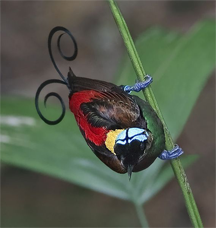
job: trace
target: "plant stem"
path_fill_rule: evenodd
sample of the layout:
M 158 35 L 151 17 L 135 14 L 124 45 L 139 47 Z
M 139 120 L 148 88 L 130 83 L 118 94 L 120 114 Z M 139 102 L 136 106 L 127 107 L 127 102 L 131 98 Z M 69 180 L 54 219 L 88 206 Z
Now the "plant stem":
M 134 203 L 138 217 L 140 222 L 141 226 L 142 227 L 144 228 L 149 227 L 145 214 L 143 211 L 143 208 L 141 204 L 137 204 L 135 201 Z
M 131 36 L 125 21 L 117 5 L 114 0 L 109 0 L 110 7 L 114 18 L 117 25 L 126 47 L 133 66 L 139 80 L 143 81 L 146 74 L 138 54 Z M 179 184 L 184 197 L 189 216 L 194 227 L 203 227 L 202 221 L 191 189 L 185 172 L 182 166 L 179 158 L 170 161 L 173 170 L 177 180 Z M 171 150 L 174 146 L 172 138 L 163 118 L 152 90 L 150 85 L 143 92 L 145 98 L 156 112 L 161 120 L 164 126 L 164 128 L 166 143 L 165 145 L 167 150 Z

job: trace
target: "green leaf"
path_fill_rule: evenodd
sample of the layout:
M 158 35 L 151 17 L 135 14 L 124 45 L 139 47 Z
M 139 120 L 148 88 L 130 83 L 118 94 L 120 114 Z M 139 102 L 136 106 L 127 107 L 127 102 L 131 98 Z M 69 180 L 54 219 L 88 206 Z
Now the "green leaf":
M 128 176 L 115 173 L 103 164 L 93 153 L 84 142 L 82 137 L 74 120 L 72 113 L 67 112 L 63 121 L 59 124 L 55 126 L 51 126 L 47 125 L 38 117 L 35 109 L 33 100 L 26 100 L 15 98 L 2 98 L 1 128 L 1 150 L 2 148 L 1 159 L 3 162 L 54 176 L 103 193 L 122 199 L 133 201 L 141 200 L 146 202 L 146 197 L 140 197 L 147 191 L 149 191 L 148 187 L 152 187 L 155 178 L 160 179 L 158 175 L 164 162 L 158 160 L 149 168 L 142 172 L 134 173 L 131 181 L 128 180 Z M 47 116 L 54 119 L 55 114 L 60 112 L 57 107 L 49 106 L 47 110 Z M 170 169 L 169 180 L 174 175 Z M 160 189 L 164 186 L 160 181 Z
M 178 137 L 182 130 L 187 120 L 198 97 L 215 66 L 215 21 L 201 21 L 193 27 L 191 31 L 184 35 L 171 31 L 167 31 L 161 28 L 154 28 L 147 31 L 139 38 L 135 44 L 142 62 L 148 74 L 153 76 L 152 88 L 165 120 L 170 131 L 174 139 Z M 128 57 L 126 55 L 117 75 L 117 84 L 126 84 L 133 85 L 136 77 L 136 75 Z M 140 93 L 141 98 L 143 98 L 142 94 Z

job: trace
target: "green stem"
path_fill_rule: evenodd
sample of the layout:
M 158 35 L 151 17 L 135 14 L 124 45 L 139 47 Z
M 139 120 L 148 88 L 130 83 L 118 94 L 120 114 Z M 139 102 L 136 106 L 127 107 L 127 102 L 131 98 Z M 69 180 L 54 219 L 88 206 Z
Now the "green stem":
M 125 21 L 117 5 L 114 0 L 109 0 L 110 7 L 114 18 L 122 37 L 126 47 L 133 66 L 139 80 L 143 81 L 146 74 L 138 54 L 131 36 Z M 185 201 L 189 216 L 194 227 L 203 227 L 202 221 L 191 189 L 185 172 L 183 168 L 179 158 L 170 161 L 174 173 L 182 191 Z M 143 91 L 143 93 L 145 98 L 150 104 L 156 112 L 161 120 L 164 126 L 165 135 L 166 141 L 166 149 L 171 150 L 174 146 L 172 138 L 164 120 L 159 108 L 151 87 L 151 85 Z
M 144 227 L 149 227 L 145 214 L 143 210 L 143 208 L 141 204 L 134 203 L 134 205 L 136 209 L 137 214 L 141 225 L 141 227 L 146 228 Z

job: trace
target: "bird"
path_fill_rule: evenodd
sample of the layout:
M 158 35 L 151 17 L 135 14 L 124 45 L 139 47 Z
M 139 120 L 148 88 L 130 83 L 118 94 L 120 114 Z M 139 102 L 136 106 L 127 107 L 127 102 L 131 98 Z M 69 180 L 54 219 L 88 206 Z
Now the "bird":
M 133 86 L 125 85 L 118 86 L 110 82 L 82 77 L 77 77 L 70 67 L 67 78 L 62 75 L 54 61 L 51 49 L 51 40 L 55 32 L 59 31 L 63 31 L 71 37 L 74 43 L 75 50 L 73 55 L 70 60 L 75 59 L 77 54 L 77 45 L 75 40 L 71 33 L 66 28 L 58 26 L 51 30 L 48 40 L 48 47 L 50 56 L 55 68 L 63 80 L 54 79 L 48 80 L 41 84 L 36 92 L 35 101 L 36 109 L 41 119 L 48 124 L 54 125 L 58 123 L 63 119 L 65 111 L 65 107 L 61 98 L 58 94 L 52 92 L 46 95 L 45 99 L 45 103 L 50 96 L 56 96 L 61 102 L 63 110 L 61 115 L 56 121 L 51 121 L 45 118 L 39 109 L 38 101 L 40 92 L 47 84 L 54 83 L 58 83 L 65 84 L 69 90 L 69 107 L 74 116 L 81 133 L 87 144 L 98 158 L 111 169 L 118 173 L 127 173 L 130 179 L 133 172 L 138 172 L 147 168 L 154 162 L 157 157 L 166 160 L 173 159 L 179 156 L 183 153 L 182 149 L 177 145 L 170 151 L 165 150 L 165 137 L 163 125 L 157 114 L 147 101 L 143 100 L 137 96 L 131 94 L 132 91 L 138 92 L 146 88 L 152 81 L 152 76 L 146 75 L 145 80 L 136 82 Z M 61 55 L 65 58 L 70 58 L 64 56 L 60 49 L 60 44 L 61 34 L 58 40 L 58 47 Z

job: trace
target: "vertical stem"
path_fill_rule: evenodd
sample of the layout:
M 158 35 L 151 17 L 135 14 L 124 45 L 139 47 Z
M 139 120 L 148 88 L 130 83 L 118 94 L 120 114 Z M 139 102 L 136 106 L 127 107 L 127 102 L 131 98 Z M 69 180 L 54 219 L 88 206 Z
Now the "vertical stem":
M 142 228 L 149 227 L 147 219 L 143 210 L 143 209 L 142 205 L 135 202 L 134 203 L 134 204 L 139 220 Z
M 179 158 L 170 161 L 173 170 L 177 180 L 179 184 L 185 200 L 185 202 L 189 216 L 194 227 L 201 228 L 203 227 L 202 221 L 191 189 L 185 172 L 182 166 Z M 138 79 L 144 81 L 145 72 L 131 36 L 125 21 L 117 5 L 114 0 L 109 0 L 110 7 L 114 18 L 121 34 L 126 47 L 133 66 L 137 75 Z M 159 108 L 156 100 L 152 90 L 150 86 L 143 91 L 145 99 L 149 102 L 152 107 L 156 112 L 161 120 L 164 126 L 165 135 L 166 141 L 166 149 L 171 150 L 174 146 L 172 138 L 164 120 Z M 138 216 L 141 217 L 141 209 L 137 210 Z

